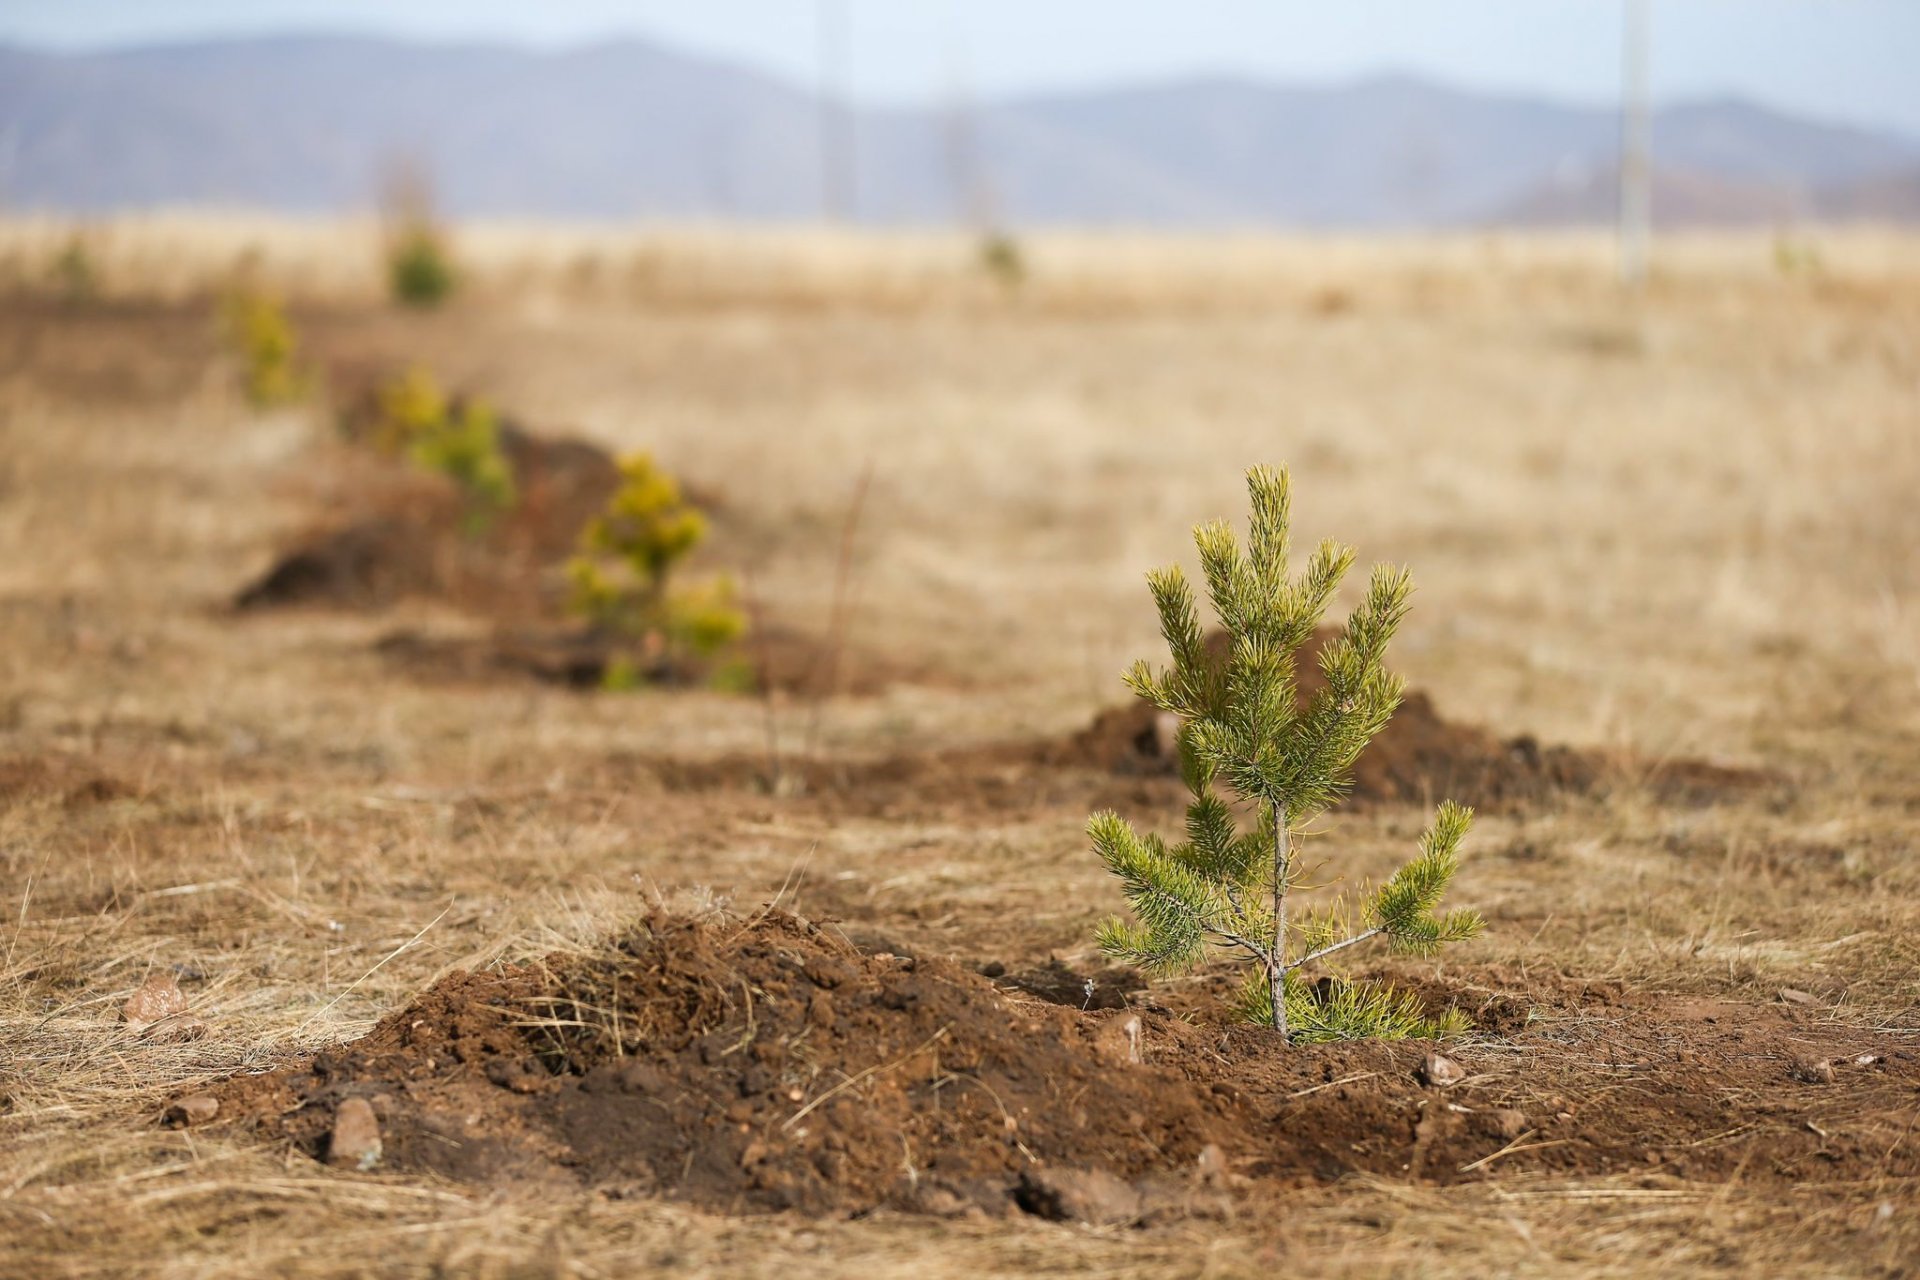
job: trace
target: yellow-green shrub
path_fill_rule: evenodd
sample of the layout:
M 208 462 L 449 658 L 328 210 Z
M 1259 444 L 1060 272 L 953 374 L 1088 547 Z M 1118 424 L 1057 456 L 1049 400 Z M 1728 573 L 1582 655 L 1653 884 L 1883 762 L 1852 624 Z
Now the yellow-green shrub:
M 426 369 L 417 366 L 381 388 L 378 394 L 380 416 L 376 441 L 391 451 L 403 452 L 422 468 L 447 476 L 459 487 L 467 503 L 467 520 L 470 531 L 482 528 L 501 512 L 510 509 L 517 500 L 517 489 L 510 461 L 501 445 L 498 418 L 489 405 L 475 397 L 455 404 Z
M 482 527 L 495 515 L 513 507 L 518 497 L 511 464 L 500 443 L 498 419 L 489 405 L 473 398 L 447 413 L 437 424 L 413 437 L 408 454 L 422 467 L 448 476 L 459 486 L 468 503 L 469 526 Z
M 432 308 L 443 302 L 456 286 L 457 274 L 444 235 L 427 220 L 408 221 L 393 237 L 388 247 L 388 276 L 391 295 L 401 305 L 418 308 Z
M 979 262 L 982 270 L 1003 287 L 1010 289 L 1018 287 L 1025 281 L 1027 274 L 1026 260 L 1018 242 L 1007 232 L 993 231 L 983 237 L 979 249 Z
M 597 627 L 632 639 L 649 665 L 665 665 L 681 654 L 710 658 L 745 633 L 746 622 L 729 579 L 718 578 L 676 590 L 670 582 L 675 566 L 702 541 L 708 529 L 704 515 L 684 499 L 676 481 L 643 453 L 621 460 L 622 483 L 603 512 L 583 529 L 580 551 L 569 564 L 572 611 Z M 615 665 L 624 673 L 632 671 L 630 660 Z
M 90 300 L 98 293 L 99 283 L 98 272 L 86 240 L 82 235 L 75 233 L 50 263 L 50 274 L 54 284 L 64 299 L 70 302 L 82 302 Z
M 243 386 L 248 399 L 255 407 L 268 408 L 296 402 L 305 396 L 308 382 L 296 363 L 297 337 L 277 300 L 263 293 L 241 292 L 228 297 L 223 309 L 223 327 L 227 341 L 241 361 Z

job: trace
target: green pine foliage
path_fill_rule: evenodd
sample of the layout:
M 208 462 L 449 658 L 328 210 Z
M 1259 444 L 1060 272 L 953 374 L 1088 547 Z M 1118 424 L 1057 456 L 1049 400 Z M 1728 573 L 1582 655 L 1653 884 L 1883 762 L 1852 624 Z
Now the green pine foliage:
M 439 306 L 455 290 L 457 275 L 444 234 L 423 216 L 410 220 L 396 232 L 388 247 L 387 261 L 390 292 L 394 300 L 407 307 L 427 309 Z
M 404 453 L 416 466 L 446 476 L 460 491 L 465 507 L 463 522 L 468 533 L 479 534 L 518 503 L 518 492 L 512 465 L 502 442 L 498 417 L 489 404 L 476 397 L 456 401 L 447 395 L 428 370 L 417 366 L 381 387 L 378 393 L 379 421 L 375 430 L 375 442 L 386 451 Z
M 497 416 L 486 402 L 475 398 L 464 401 L 410 441 L 409 454 L 417 465 L 449 477 L 459 489 L 466 504 L 464 519 L 468 532 L 479 533 L 489 527 L 497 516 L 513 508 L 518 496 L 512 466 L 502 446 Z
M 1134 918 L 1100 925 L 1098 942 L 1107 955 L 1161 974 L 1184 973 L 1220 949 L 1250 965 L 1241 1012 L 1295 1041 L 1446 1035 L 1464 1028 L 1458 1014 L 1428 1019 L 1410 994 L 1333 975 L 1309 984 L 1301 970 L 1376 938 L 1400 954 L 1423 956 L 1482 931 L 1477 912 L 1439 909 L 1457 868 L 1472 811 L 1449 802 L 1441 805 L 1414 857 L 1383 884 L 1289 916 L 1289 896 L 1298 886 L 1300 832 L 1346 792 L 1355 761 L 1400 705 L 1404 683 L 1384 668 L 1385 649 L 1407 611 L 1412 582 L 1403 568 L 1375 567 L 1363 601 L 1317 656 L 1324 684 L 1310 699 L 1300 697 L 1296 662 L 1355 560 L 1353 548 L 1323 541 L 1296 576 L 1289 573 L 1290 482 L 1287 471 L 1260 467 L 1248 473 L 1253 518 L 1246 547 L 1223 521 L 1195 531 L 1210 604 L 1231 641 L 1218 657 L 1205 644 L 1193 590 L 1177 566 L 1152 572 L 1148 579 L 1173 662 L 1162 670 L 1138 662 L 1125 677 L 1137 695 L 1181 719 L 1178 746 L 1182 775 L 1191 794 L 1184 839 L 1172 845 L 1107 811 L 1091 816 L 1088 831 L 1096 852 L 1121 882 Z M 1256 820 L 1242 832 L 1236 814 L 1247 812 Z
M 732 582 L 724 577 L 682 586 L 672 581 L 676 566 L 705 538 L 709 526 L 704 515 L 684 498 L 676 480 L 643 452 L 621 459 L 622 483 L 605 508 L 583 531 L 579 552 L 568 565 L 573 611 L 596 628 L 635 642 L 648 669 L 670 668 L 681 655 L 712 659 L 746 632 L 746 616 L 736 603 Z M 609 689 L 638 685 L 640 667 L 625 654 L 609 670 L 604 682 Z M 724 682 L 735 678 L 725 666 L 716 673 Z
M 242 364 L 242 384 L 249 402 L 257 408 L 271 408 L 298 402 L 308 391 L 308 378 L 297 362 L 297 336 L 278 299 L 266 294 L 245 289 L 229 296 L 222 307 L 222 326 L 226 341 Z
M 76 231 L 67 241 L 51 261 L 49 273 L 56 289 L 64 300 L 70 303 L 82 303 L 91 301 L 99 294 L 100 280 L 98 270 L 86 239 Z
M 978 254 L 980 267 L 986 275 L 1008 290 L 1015 289 L 1024 283 L 1028 273 L 1026 259 L 1019 243 L 1008 232 L 994 230 L 987 233 L 980 242 Z

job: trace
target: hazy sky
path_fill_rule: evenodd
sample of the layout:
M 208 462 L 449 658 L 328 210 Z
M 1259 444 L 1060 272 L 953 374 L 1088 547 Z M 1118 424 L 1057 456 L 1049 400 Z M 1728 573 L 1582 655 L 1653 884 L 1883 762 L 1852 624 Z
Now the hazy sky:
M 288 0 L 7 0 L 0 8 L 0 39 L 68 48 L 286 31 L 343 30 L 565 46 L 626 34 L 647 36 L 810 82 L 816 76 L 821 44 L 818 11 L 838 4 L 847 13 L 849 77 L 859 97 L 898 101 L 941 99 L 963 78 L 978 96 L 1220 71 L 1326 81 L 1384 69 L 1414 70 L 1474 86 L 1515 89 L 1580 100 L 1607 100 L 1618 88 L 1621 0 L 1020 0 Z M 1920 0 L 1654 0 L 1654 84 L 1661 99 L 1732 91 L 1821 117 L 1920 131 Z

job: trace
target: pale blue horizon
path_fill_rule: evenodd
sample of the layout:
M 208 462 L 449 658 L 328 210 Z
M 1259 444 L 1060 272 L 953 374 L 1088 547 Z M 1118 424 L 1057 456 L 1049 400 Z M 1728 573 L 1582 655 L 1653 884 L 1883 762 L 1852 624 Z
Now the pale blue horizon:
M 428 41 L 474 40 L 554 48 L 634 36 L 804 83 L 819 81 L 822 14 L 838 4 L 846 14 L 845 79 L 855 97 L 868 102 L 925 104 L 962 92 L 981 98 L 1059 92 L 1203 74 L 1321 83 L 1389 72 L 1419 74 L 1469 87 L 1590 103 L 1611 101 L 1619 90 L 1621 0 L 1357 0 L 1337 6 L 1233 0 L 1188 0 L 1177 6 L 1143 0 L 920 0 L 708 0 L 698 7 L 666 0 L 555 0 L 535 6 L 492 0 L 414 0 L 403 8 L 375 0 L 87 0 L 17 0 L 0 13 L 0 41 L 71 50 L 299 33 L 368 34 Z M 1653 0 L 1653 88 L 1658 101 L 1734 95 L 1823 120 L 1920 133 L 1920 5 L 1909 0 Z

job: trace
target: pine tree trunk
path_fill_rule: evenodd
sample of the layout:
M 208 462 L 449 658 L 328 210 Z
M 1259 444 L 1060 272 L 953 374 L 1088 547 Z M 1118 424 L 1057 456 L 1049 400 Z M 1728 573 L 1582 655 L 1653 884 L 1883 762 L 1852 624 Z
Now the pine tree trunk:
M 1274 934 L 1268 959 L 1267 970 L 1272 1006 L 1272 1025 L 1284 1041 L 1290 1035 L 1284 1001 L 1284 965 L 1285 961 L 1287 876 L 1290 864 L 1290 828 L 1286 808 L 1276 803 L 1273 807 L 1274 840 L 1273 867 L 1274 876 L 1273 893 Z

